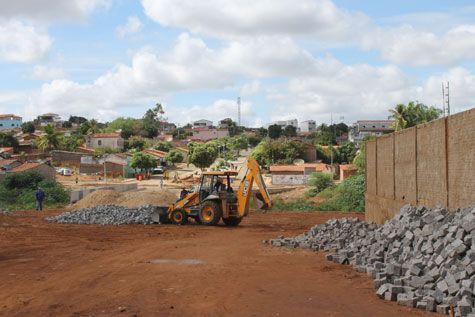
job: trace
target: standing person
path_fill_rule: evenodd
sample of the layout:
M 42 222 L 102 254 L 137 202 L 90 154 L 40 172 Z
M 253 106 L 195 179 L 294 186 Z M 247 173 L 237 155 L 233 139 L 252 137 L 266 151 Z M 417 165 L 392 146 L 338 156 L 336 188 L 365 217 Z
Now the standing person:
M 160 188 L 163 188 L 163 178 L 161 178 L 160 181 Z
M 38 187 L 38 191 L 35 193 L 36 201 L 36 208 L 37 212 L 39 209 L 41 212 L 42 208 L 42 205 L 45 195 L 41 188 L 42 187 Z
M 180 195 L 180 199 L 182 199 L 188 195 L 188 192 L 185 187 L 183 187 L 181 192 Z

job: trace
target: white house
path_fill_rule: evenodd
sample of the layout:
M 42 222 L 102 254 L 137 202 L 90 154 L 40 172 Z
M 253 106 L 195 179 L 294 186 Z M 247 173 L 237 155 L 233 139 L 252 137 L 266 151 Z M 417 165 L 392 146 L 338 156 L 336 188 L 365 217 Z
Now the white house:
M 111 133 L 109 134 L 98 134 L 88 135 L 86 138 L 86 147 L 90 149 L 93 149 L 99 147 L 104 147 L 102 148 L 108 147 L 112 149 L 122 149 L 124 145 L 124 141 L 120 134 L 116 133 Z
M 307 121 L 302 121 L 300 124 L 300 132 L 309 132 L 311 133 L 316 132 L 316 122 L 313 120 L 305 120 Z
M 195 121 L 193 123 L 193 129 L 197 129 L 210 128 L 213 126 L 213 122 L 208 120 L 202 119 L 201 120 Z
M 359 120 L 350 127 L 349 132 L 349 141 L 355 143 L 359 147 L 364 137 L 368 135 L 372 135 L 379 136 L 385 133 L 389 133 L 394 132 L 395 129 L 391 126 L 394 120 Z
M 286 126 L 293 126 L 297 131 L 298 127 L 298 120 L 296 119 L 291 119 L 293 120 L 289 120 L 277 121 L 266 124 L 266 128 L 268 129 L 270 125 L 276 125 L 276 124 L 282 127 L 282 129 L 285 129 Z

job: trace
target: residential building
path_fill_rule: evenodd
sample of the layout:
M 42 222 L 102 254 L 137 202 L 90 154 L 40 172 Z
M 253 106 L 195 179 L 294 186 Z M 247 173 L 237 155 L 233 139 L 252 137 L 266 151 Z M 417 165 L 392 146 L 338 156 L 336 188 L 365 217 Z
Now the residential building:
M 14 168 L 21 165 L 22 163 L 16 159 L 14 158 L 12 159 L 0 159 L 0 170 L 6 170 Z
M 167 152 L 162 151 L 151 148 L 143 151 L 143 152 L 152 156 L 157 159 L 157 165 L 161 165 L 162 162 L 164 162 L 164 157 L 166 156 Z
M 314 172 L 321 172 L 325 173 L 332 174 L 333 172 L 332 168 L 328 165 L 323 163 L 305 163 L 307 164 L 295 165 L 274 165 L 270 166 L 270 170 L 272 177 L 272 183 L 276 185 L 282 185 L 286 184 L 293 185 L 302 185 L 307 183 L 311 174 Z
M 306 132 L 311 133 L 316 132 L 316 121 L 312 120 L 305 120 L 307 121 L 302 121 L 300 124 L 300 132 Z
M 208 120 L 202 119 L 201 120 L 195 121 L 193 123 L 193 129 L 197 129 L 212 128 L 213 124 L 213 122 Z
M 342 181 L 350 176 L 355 175 L 357 171 L 357 169 L 354 165 L 350 164 L 339 165 L 340 171 L 340 180 Z
M 229 136 L 229 132 L 228 129 L 195 129 L 193 132 L 193 140 L 206 141 L 218 138 L 227 137 Z
M 162 122 L 160 123 L 160 127 L 158 130 L 159 134 L 170 134 L 177 128 L 175 124 L 174 123 Z
M 107 147 L 113 149 L 113 150 L 118 149 L 122 149 L 124 145 L 124 141 L 120 134 L 116 133 L 111 133 L 109 134 L 97 134 L 87 135 L 86 138 L 86 147 L 90 149 L 101 147 L 105 148 Z
M 22 117 L 16 116 L 12 114 L 4 114 L 0 115 L 0 131 L 3 130 L 17 129 L 21 128 L 22 122 Z
M 218 126 L 218 128 L 227 128 L 229 124 L 230 124 L 234 121 L 230 118 L 226 118 L 224 119 L 219 121 Z
M 293 126 L 297 131 L 298 129 L 298 121 L 297 119 L 294 119 L 290 120 L 276 121 L 266 124 L 266 129 L 270 128 L 268 127 L 276 124 L 282 127 L 282 129 L 286 129 L 284 128 L 288 126 Z
M 394 120 L 359 120 L 351 126 L 350 126 L 348 138 L 350 142 L 354 142 L 358 148 L 359 147 L 364 137 L 368 135 L 372 135 L 379 136 L 388 133 L 394 132 L 395 129 L 391 126 Z
M 14 152 L 14 148 L 12 147 L 0 147 L 0 153 L 6 154 L 8 155 L 12 155 Z
M 40 126 L 45 126 L 49 124 L 50 124 L 56 127 L 60 127 L 63 121 L 62 121 L 60 116 L 58 114 L 50 113 L 46 113 L 39 116 L 38 117 L 38 122 Z
M 4 175 L 10 173 L 14 173 L 26 171 L 35 171 L 42 175 L 47 179 L 52 180 L 56 180 L 56 172 L 55 168 L 45 163 L 25 163 L 10 169 L 0 172 L 0 178 Z

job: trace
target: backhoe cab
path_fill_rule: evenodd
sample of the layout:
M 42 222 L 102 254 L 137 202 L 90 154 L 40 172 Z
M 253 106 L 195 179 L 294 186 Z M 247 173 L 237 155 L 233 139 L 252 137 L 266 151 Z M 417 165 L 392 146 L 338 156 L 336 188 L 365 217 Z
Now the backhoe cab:
M 248 170 L 235 193 L 232 187 L 232 182 L 238 173 L 234 171 L 203 172 L 200 185 L 198 191 L 190 193 L 183 198 L 168 207 L 157 207 L 152 217 L 153 220 L 158 222 L 158 217 L 161 223 L 170 222 L 176 224 L 183 224 L 187 222 L 188 218 L 193 218 L 197 222 L 204 225 L 216 225 L 221 218 L 226 225 L 233 226 L 237 226 L 248 213 L 251 194 L 254 180 L 258 186 L 259 192 L 254 197 L 258 200 L 259 208 L 266 209 L 272 206 L 272 201 L 264 182 L 261 174 L 260 167 L 254 159 L 248 159 Z

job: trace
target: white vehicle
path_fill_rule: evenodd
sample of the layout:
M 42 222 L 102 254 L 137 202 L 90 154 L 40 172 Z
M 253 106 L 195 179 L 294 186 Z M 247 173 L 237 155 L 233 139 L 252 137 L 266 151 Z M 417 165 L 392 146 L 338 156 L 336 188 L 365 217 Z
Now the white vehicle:
M 58 170 L 58 174 L 61 175 L 65 176 L 69 176 L 73 175 L 73 171 L 67 168 L 61 168 Z

